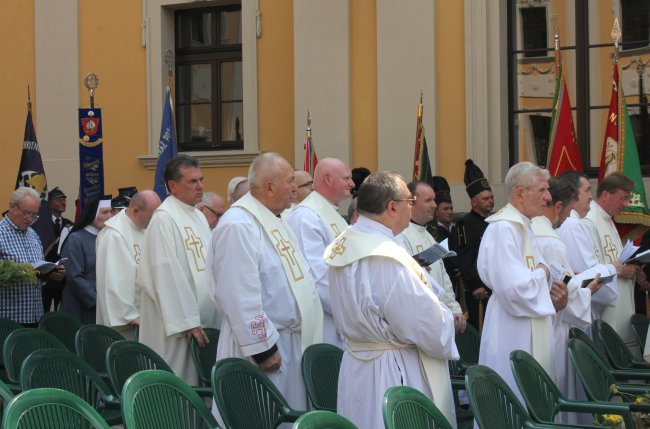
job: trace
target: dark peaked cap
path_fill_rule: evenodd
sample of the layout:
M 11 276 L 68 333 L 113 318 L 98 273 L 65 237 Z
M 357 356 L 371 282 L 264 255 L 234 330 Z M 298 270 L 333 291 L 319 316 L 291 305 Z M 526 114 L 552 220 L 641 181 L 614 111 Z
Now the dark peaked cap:
M 67 197 L 61 189 L 57 186 L 48 193 L 48 200 L 51 200 L 58 197 Z
M 489 183 L 482 172 L 479 167 L 474 164 L 473 160 L 469 159 L 465 161 L 465 167 L 464 182 L 466 186 L 466 190 L 470 198 L 470 199 L 477 195 L 483 191 L 488 190 L 492 191 Z
M 444 202 L 448 203 L 452 203 L 449 184 L 445 178 L 441 176 L 434 176 L 431 180 L 431 184 L 435 192 L 436 196 L 435 199 L 437 205 Z

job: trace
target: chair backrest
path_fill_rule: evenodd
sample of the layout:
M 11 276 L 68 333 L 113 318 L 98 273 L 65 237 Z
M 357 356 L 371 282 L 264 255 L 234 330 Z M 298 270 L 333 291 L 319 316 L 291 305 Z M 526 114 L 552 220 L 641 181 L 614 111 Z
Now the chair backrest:
M 30 354 L 22 365 L 20 378 L 21 382 L 21 389 L 25 391 L 30 389 L 46 387 L 57 388 L 71 392 L 85 400 L 97 410 L 103 410 L 107 399 L 113 399 L 111 390 L 91 366 L 82 359 L 73 353 L 63 349 L 43 349 Z
M 77 332 L 83 325 L 79 320 L 68 314 L 58 311 L 45 313 L 39 322 L 38 328 L 46 331 L 58 338 L 70 351 L 75 352 L 75 337 Z
M 556 412 L 556 407 L 562 395 L 558 388 L 543 368 L 529 353 L 521 350 L 516 350 L 510 353 L 510 364 L 519 390 L 523 397 L 530 415 L 536 421 L 553 423 Z
M 386 429 L 452 429 L 451 425 L 440 411 L 429 398 L 414 388 L 407 386 L 396 386 L 388 389 L 385 394 L 383 400 L 382 408 L 384 424 Z
M 99 374 L 107 374 L 106 363 L 106 353 L 109 347 L 115 342 L 124 340 L 124 337 L 118 332 L 107 326 L 90 324 L 82 326 L 77 332 L 75 339 L 75 348 L 76 354 L 90 364 Z
M 294 429 L 357 429 L 357 426 L 344 417 L 334 412 L 323 410 L 316 410 L 304 414 L 298 418 L 292 427 Z
M 3 348 L 3 353 L 8 380 L 13 383 L 18 383 L 20 378 L 20 369 L 23 362 L 32 352 L 43 349 L 66 349 L 65 345 L 55 337 L 47 332 L 41 330 L 29 328 L 21 328 L 9 334 L 5 341 Z
M 468 369 L 465 376 L 468 398 L 476 420 L 480 428 L 485 429 L 495 428 L 506 429 L 523 428 L 531 419 L 511 389 L 499 375 L 487 366 L 475 365 Z
M 113 385 L 114 391 L 121 394 L 124 384 L 130 376 L 140 371 L 157 369 L 173 373 L 172 369 L 169 366 L 156 352 L 147 346 L 141 343 L 133 341 L 118 341 L 111 345 L 106 354 L 106 365 L 109 377 Z
M 125 382 L 122 392 L 122 414 L 125 425 L 130 429 L 186 429 L 219 428 L 217 422 L 202 400 L 194 390 L 181 379 L 170 372 L 158 370 L 146 370 L 134 374 Z
M 333 345 L 327 344 L 315 344 L 306 348 L 303 354 L 301 363 L 303 378 L 305 383 L 308 396 L 313 406 L 316 410 L 324 410 L 336 412 L 337 399 L 338 379 L 341 362 L 343 354 L 343 350 Z
M 467 366 L 478 364 L 480 348 L 481 336 L 477 330 L 469 324 L 467 324 L 464 333 L 460 334 L 460 333 L 455 336 L 455 341 L 460 357 L 462 363 Z
M 568 344 L 569 356 L 574 366 L 585 391 L 588 400 L 593 401 L 608 401 L 611 395 L 610 386 L 616 382 L 603 360 L 589 345 L 578 339 L 574 338 L 569 340 Z
M 216 362 L 212 372 L 212 387 L 215 401 L 221 416 L 226 426 L 232 428 L 273 429 L 282 421 L 282 415 L 290 408 L 286 400 L 270 380 L 257 366 L 246 360 L 237 358 L 227 358 Z
M 52 388 L 40 388 L 23 392 L 15 397 L 9 404 L 4 415 L 2 427 L 17 429 L 56 428 L 82 428 L 109 429 L 109 425 L 90 405 L 78 396 L 64 390 Z
M 610 325 L 602 320 L 597 320 L 595 324 L 598 337 L 603 345 L 606 354 L 609 361 L 614 368 L 621 369 L 627 369 L 631 367 L 634 359 L 626 344 Z
M 14 331 L 23 328 L 23 326 L 16 322 L 12 320 L 4 318 L 0 318 L 0 348 L 3 344 L 9 334 Z M 0 353 L 0 365 L 4 365 L 4 361 L 2 353 Z
M 210 328 L 203 328 L 210 342 L 203 347 L 199 347 L 194 336 L 190 337 L 190 343 L 189 345 L 192 358 L 197 370 L 200 380 L 204 383 L 209 386 L 211 381 L 211 371 L 216 359 L 216 353 L 220 332 L 218 329 Z
M 650 324 L 650 319 L 646 316 L 639 314 L 633 314 L 631 318 L 632 329 L 636 339 L 642 351 L 644 350 L 648 331 L 648 328 Z
M 3 415 L 5 409 L 10 400 L 15 396 L 14 393 L 8 385 L 1 381 L 0 382 L 0 416 Z

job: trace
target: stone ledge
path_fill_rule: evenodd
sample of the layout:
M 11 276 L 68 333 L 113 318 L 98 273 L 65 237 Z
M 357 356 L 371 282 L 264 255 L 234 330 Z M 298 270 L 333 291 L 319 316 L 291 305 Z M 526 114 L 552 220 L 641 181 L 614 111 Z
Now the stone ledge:
M 258 153 L 222 154 L 211 152 L 181 152 L 191 155 L 199 160 L 202 168 L 221 167 L 249 166 Z M 155 170 L 157 162 L 157 156 L 145 155 L 135 157 L 147 170 Z

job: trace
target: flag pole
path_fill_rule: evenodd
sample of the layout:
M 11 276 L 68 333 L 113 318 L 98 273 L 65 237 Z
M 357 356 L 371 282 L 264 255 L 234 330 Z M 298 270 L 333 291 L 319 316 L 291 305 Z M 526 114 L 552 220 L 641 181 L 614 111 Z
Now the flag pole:
M 176 131 L 175 115 L 175 111 L 173 109 L 173 97 L 174 89 L 173 78 L 174 56 L 172 49 L 166 49 L 164 56 L 164 60 L 167 66 L 167 72 L 168 86 L 170 94 L 170 103 L 172 107 L 172 116 L 174 123 L 174 130 Z
M 413 175 L 412 180 L 415 181 L 419 179 L 420 173 L 420 169 L 421 161 L 420 157 L 421 147 L 421 143 L 423 131 L 422 126 L 423 104 L 423 91 L 421 90 L 417 116 L 416 134 L 415 149 L 413 171 Z
M 28 83 L 27 88 L 28 97 L 27 106 L 28 110 L 31 114 L 32 110 L 32 106 L 30 94 L 30 88 Z

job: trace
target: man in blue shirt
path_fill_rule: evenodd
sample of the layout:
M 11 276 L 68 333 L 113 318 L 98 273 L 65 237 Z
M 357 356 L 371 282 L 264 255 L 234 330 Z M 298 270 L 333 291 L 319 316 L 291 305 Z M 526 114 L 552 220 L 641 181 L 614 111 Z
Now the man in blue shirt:
M 22 187 L 17 189 L 11 194 L 8 213 L 0 222 L 0 259 L 12 260 L 16 262 L 33 264 L 44 259 L 42 244 L 37 234 L 30 226 L 37 221 L 40 204 L 40 199 L 37 192 L 30 188 Z M 41 282 L 38 280 L 34 282 L 22 282 L 6 287 L 0 288 L 0 317 L 11 319 L 26 326 L 36 326 L 43 313 L 43 307 L 41 293 Z M 62 267 L 49 274 L 49 279 L 60 280 L 64 277 L 65 273 Z

